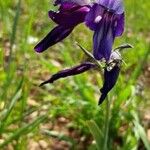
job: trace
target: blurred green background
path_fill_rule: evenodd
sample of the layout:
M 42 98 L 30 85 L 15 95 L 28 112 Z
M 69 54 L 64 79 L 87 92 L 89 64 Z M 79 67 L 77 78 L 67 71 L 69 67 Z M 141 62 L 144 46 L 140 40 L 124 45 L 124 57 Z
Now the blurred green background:
M 0 93 L 0 149 L 13 150 L 11 149 L 24 150 L 50 150 L 94 150 L 99 147 L 104 147 L 101 149 L 116 150 L 142 150 L 146 149 L 150 150 L 150 92 L 150 43 L 150 14 L 149 12 L 150 4 L 149 0 L 125 0 L 126 20 L 126 29 L 124 35 L 120 38 L 116 39 L 114 47 L 126 43 L 132 44 L 135 48 L 121 52 L 126 63 L 127 64 L 122 66 L 121 74 L 115 88 L 109 93 L 109 104 L 106 100 L 100 107 L 96 105 L 100 95 L 99 89 L 102 85 L 101 75 L 97 71 L 93 70 L 77 76 L 60 80 L 53 84 L 47 85 L 41 88 L 39 84 L 50 77 L 54 73 L 64 68 L 70 67 L 83 61 L 87 58 L 80 49 L 75 45 L 75 41 L 81 43 L 86 49 L 91 50 L 92 46 L 92 32 L 82 24 L 78 26 L 68 38 L 54 46 L 50 48 L 42 54 L 37 54 L 33 48 L 39 40 L 43 38 L 55 25 L 48 17 L 47 12 L 51 9 L 57 9 L 52 6 L 52 2 L 48 0 L 43 1 L 29 0 L 24 1 L 10 0 L 0 0 Z

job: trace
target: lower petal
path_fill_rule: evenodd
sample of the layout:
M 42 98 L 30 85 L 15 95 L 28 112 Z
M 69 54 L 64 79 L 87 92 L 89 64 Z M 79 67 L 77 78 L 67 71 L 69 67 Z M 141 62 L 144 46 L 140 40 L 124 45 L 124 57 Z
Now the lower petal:
M 104 101 L 107 96 L 107 95 L 109 92 L 115 85 L 119 76 L 120 71 L 120 67 L 116 65 L 111 71 L 107 71 L 107 69 L 105 69 L 104 74 L 104 82 L 103 86 L 100 91 L 101 91 L 102 94 L 99 100 L 99 105 Z
M 39 85 L 42 86 L 48 83 L 52 83 L 57 80 L 61 78 L 65 78 L 65 77 L 77 75 L 89 70 L 95 67 L 96 67 L 96 65 L 90 62 L 86 62 L 84 63 L 79 65 L 71 68 L 60 71 L 57 73 L 53 75 L 52 76 L 51 78 Z

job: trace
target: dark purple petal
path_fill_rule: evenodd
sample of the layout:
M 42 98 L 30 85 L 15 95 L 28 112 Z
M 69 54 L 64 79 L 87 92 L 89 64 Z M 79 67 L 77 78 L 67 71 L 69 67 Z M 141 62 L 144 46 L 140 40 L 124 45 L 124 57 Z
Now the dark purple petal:
M 53 29 L 44 39 L 35 46 L 35 50 L 38 52 L 42 52 L 45 50 L 49 47 L 53 45 L 67 37 L 72 31 L 75 26 L 84 21 L 86 15 L 90 9 L 86 6 L 80 6 L 73 3 L 72 3 L 65 2 L 61 4 L 58 12 L 50 11 L 49 12 L 49 16 L 52 20 L 58 24 L 58 26 Z M 56 2 L 57 3 L 60 1 Z
M 55 0 L 54 3 L 55 6 L 59 4 L 61 4 L 61 0 Z
M 47 49 L 49 47 L 57 43 L 58 42 L 59 42 L 65 38 L 72 32 L 73 28 L 65 28 L 61 26 L 58 26 L 56 27 L 46 35 L 46 37 L 36 45 L 34 49 L 38 52 L 40 53 Z
M 94 49 L 93 54 L 95 58 L 95 59 L 100 60 L 103 58 L 104 58 L 108 61 L 110 57 L 111 52 L 113 43 L 114 41 L 115 36 L 114 29 L 114 22 L 111 21 L 113 20 L 110 15 L 106 13 L 103 17 L 94 33 L 93 41 L 94 45 Z
M 70 2 L 61 2 L 61 4 L 59 10 L 61 12 L 66 12 L 71 11 L 77 8 L 77 7 L 81 7 L 80 6 L 74 3 Z
M 84 22 L 85 17 L 89 10 L 90 10 L 89 7 L 84 6 L 80 6 L 72 4 L 68 4 L 65 8 L 62 5 L 60 8 L 59 12 L 49 11 L 49 17 L 56 23 L 67 28 L 70 28 L 75 26 L 83 22 Z M 70 5 L 70 9 L 69 7 Z
M 119 67 L 116 65 L 111 71 L 107 71 L 107 69 L 105 69 L 104 74 L 104 82 L 103 86 L 100 91 L 101 91 L 102 94 L 99 100 L 99 105 L 103 102 L 107 95 L 109 91 L 113 88 L 116 83 L 119 76 L 120 71 L 120 67 Z
M 115 28 L 115 36 L 121 36 L 123 34 L 124 30 L 124 23 L 125 25 L 124 20 L 124 13 L 120 15 L 118 15 L 118 17 L 116 21 L 117 24 Z
M 84 63 L 69 69 L 67 69 L 60 71 L 57 73 L 53 75 L 52 76 L 49 80 L 46 81 L 39 85 L 42 86 L 48 83 L 52 83 L 57 80 L 61 78 L 64 78 L 69 76 L 73 76 L 79 74 L 80 74 L 93 68 L 97 66 L 96 65 L 90 62 L 86 62 Z
M 102 5 L 94 4 L 86 16 L 85 20 L 85 24 L 92 30 L 95 30 L 97 26 L 101 20 L 103 16 L 104 10 L 105 10 L 104 7 L 100 6 Z

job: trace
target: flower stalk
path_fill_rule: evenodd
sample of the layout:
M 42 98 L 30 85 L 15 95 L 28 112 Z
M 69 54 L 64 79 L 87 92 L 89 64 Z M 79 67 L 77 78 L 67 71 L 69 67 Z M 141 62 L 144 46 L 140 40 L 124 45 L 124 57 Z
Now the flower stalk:
M 106 109 L 105 120 L 104 134 L 104 141 L 103 150 L 108 150 L 108 139 L 109 135 L 108 137 L 109 133 L 109 129 L 110 117 L 110 112 L 111 110 L 110 105 L 109 96 L 107 96 L 106 101 L 106 107 L 105 111 Z

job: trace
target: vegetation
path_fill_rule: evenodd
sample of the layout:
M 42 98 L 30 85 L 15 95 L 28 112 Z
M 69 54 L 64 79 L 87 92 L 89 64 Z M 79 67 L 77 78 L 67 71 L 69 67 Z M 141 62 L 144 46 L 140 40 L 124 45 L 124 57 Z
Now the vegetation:
M 10 0 L 4 1 L 0 0 L 0 80 L 3 82 L 0 82 L 0 149 L 16 149 L 20 150 L 33 149 L 79 149 L 83 150 L 86 149 L 93 150 L 97 149 L 120 150 L 128 150 L 145 149 L 150 150 L 150 125 L 150 114 L 149 110 L 150 104 L 149 100 L 150 96 L 149 92 L 150 88 L 150 65 L 149 61 L 150 47 L 149 27 L 150 16 L 149 9 L 150 5 L 149 1 L 137 0 L 125 0 L 126 16 L 126 30 L 122 38 L 117 38 L 114 47 L 126 43 L 132 44 L 135 48 L 121 51 L 125 62 L 122 67 L 121 73 L 116 85 L 109 95 L 108 99 L 100 106 L 96 105 L 100 95 L 99 89 L 102 85 L 102 80 L 100 74 L 94 71 L 90 71 L 80 75 L 60 80 L 53 84 L 49 84 L 43 87 L 38 87 L 41 82 L 49 78 L 50 75 L 64 68 L 70 67 L 81 62 L 87 58 L 81 50 L 75 43 L 75 40 L 90 51 L 92 46 L 92 33 L 82 24 L 77 27 L 69 37 L 41 54 L 37 54 L 33 48 L 39 40 L 51 30 L 54 25 L 47 15 L 48 10 L 53 8 L 52 4 L 48 0 L 44 1 L 28 0 L 24 1 L 18 0 Z

